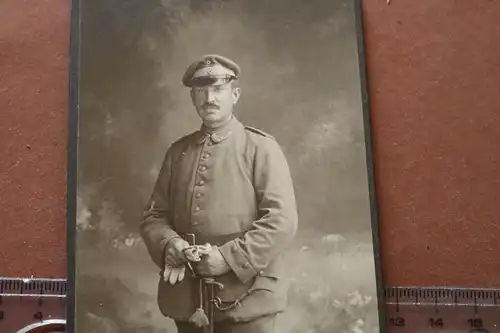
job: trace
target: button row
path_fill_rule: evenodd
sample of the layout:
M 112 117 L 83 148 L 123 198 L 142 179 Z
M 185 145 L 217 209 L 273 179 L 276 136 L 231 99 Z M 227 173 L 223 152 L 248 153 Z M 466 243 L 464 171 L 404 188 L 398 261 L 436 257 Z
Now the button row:
M 207 170 L 209 168 L 205 165 L 201 165 L 197 168 L 199 172 L 203 172 Z M 203 152 L 201 156 L 202 159 L 207 160 L 211 155 L 211 154 L 207 152 Z M 202 193 L 198 192 L 194 194 L 196 199 L 200 199 L 204 195 Z M 202 179 L 197 182 L 197 186 L 201 186 L 205 185 L 206 181 Z M 194 212 L 199 212 L 202 208 L 198 205 L 197 204 L 194 208 Z M 195 226 L 199 225 L 199 221 L 193 220 L 191 224 Z M 206 143 L 210 144 L 210 140 Z

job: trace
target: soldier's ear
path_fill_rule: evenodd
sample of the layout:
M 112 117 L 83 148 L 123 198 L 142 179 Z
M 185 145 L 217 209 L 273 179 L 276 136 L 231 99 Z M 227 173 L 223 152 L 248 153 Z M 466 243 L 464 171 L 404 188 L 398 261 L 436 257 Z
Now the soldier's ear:
M 233 104 L 236 104 L 238 101 L 240 97 L 241 93 L 241 89 L 242 88 L 236 87 L 232 89 L 232 92 Z

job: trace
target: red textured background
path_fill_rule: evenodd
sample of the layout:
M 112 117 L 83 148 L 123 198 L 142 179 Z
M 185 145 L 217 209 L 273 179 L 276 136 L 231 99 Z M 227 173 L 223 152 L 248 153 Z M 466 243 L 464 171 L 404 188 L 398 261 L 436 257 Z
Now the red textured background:
M 0 5 L 0 234 L 0 276 L 64 277 L 66 272 L 66 185 L 68 66 L 70 7 L 71 0 L 39 0 L 35 1 L 1 0 Z
M 500 45 L 498 39 L 500 28 L 496 21 L 500 13 L 500 1 L 430 0 L 426 1 L 394 0 L 387 6 L 385 0 L 367 0 L 363 3 L 370 102 L 381 231 L 382 257 L 385 285 L 441 285 L 486 286 L 500 285 L 500 222 L 500 166 Z M 66 269 L 66 162 L 67 131 L 69 23 L 70 0 L 33 1 L 2 0 L 0 8 L 0 276 L 64 277 Z
M 496 21 L 500 14 L 500 1 L 429 0 L 425 1 L 403 0 L 392 0 L 389 6 L 379 0 L 364 0 L 368 75 L 374 142 L 377 193 L 380 206 L 382 257 L 385 285 L 423 285 L 500 286 L 500 42 L 500 26 Z

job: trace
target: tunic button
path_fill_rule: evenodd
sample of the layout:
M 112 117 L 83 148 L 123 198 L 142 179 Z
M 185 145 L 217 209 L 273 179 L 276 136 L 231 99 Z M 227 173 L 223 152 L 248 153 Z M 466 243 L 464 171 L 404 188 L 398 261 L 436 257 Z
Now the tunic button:
M 206 170 L 206 166 L 200 166 L 200 171 L 205 171 Z
M 195 196 L 197 197 L 195 198 L 199 198 L 203 195 L 202 194 L 198 192 L 198 194 L 197 192 Z
M 200 187 L 201 186 L 205 184 L 204 180 L 200 180 L 199 183 Z
M 199 211 L 200 209 L 199 205 L 198 207 L 197 205 L 195 208 L 195 211 Z
M 249 263 L 247 262 L 243 264 L 243 268 L 245 268 L 245 269 L 249 267 Z
M 209 155 L 211 154 L 205 153 L 201 156 L 205 159 L 206 159 L 211 156 Z

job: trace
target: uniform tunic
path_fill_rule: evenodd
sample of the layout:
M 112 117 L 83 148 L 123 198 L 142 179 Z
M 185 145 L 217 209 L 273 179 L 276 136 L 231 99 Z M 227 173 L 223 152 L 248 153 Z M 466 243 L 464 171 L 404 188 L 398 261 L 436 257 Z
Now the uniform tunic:
M 279 145 L 273 137 L 259 130 L 243 126 L 235 117 L 224 127 L 213 134 L 205 127 L 178 140 L 167 151 L 158 178 L 141 222 L 141 234 L 152 259 L 160 269 L 164 269 L 164 250 L 170 239 L 191 233 L 195 235 L 197 244 L 209 243 L 218 246 L 231 271 L 215 279 L 225 286 L 217 295 L 230 309 L 215 312 L 216 321 L 228 318 L 237 321 L 247 321 L 263 315 L 280 312 L 285 309 L 287 289 L 286 277 L 281 274 L 282 254 L 291 242 L 297 230 L 298 220 L 294 189 L 287 161 Z M 186 274 L 186 279 L 172 286 L 160 278 L 158 289 L 158 304 L 163 315 L 179 320 L 187 320 L 199 305 L 197 281 Z

